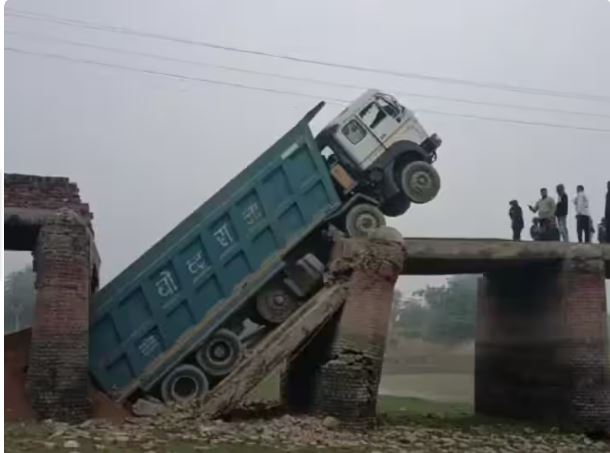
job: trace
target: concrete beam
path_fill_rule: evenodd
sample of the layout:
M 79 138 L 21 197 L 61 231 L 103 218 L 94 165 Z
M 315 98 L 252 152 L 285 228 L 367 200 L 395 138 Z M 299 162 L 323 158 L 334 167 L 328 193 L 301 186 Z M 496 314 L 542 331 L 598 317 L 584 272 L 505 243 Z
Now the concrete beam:
M 410 275 L 424 275 L 470 273 L 481 273 L 490 271 L 521 267 L 525 264 L 558 264 L 565 259 L 577 257 L 582 260 L 605 260 L 605 270 L 606 278 L 610 278 L 610 244 L 578 244 L 572 243 L 516 241 L 493 239 L 431 238 L 404 238 L 407 255 L 402 273 Z

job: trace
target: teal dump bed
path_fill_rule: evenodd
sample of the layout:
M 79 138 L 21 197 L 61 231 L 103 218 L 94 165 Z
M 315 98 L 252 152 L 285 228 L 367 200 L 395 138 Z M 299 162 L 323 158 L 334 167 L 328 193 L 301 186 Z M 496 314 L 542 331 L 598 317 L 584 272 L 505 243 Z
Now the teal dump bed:
M 308 125 L 312 115 L 306 117 L 244 170 L 95 295 L 91 309 L 90 346 L 90 368 L 94 379 L 101 388 L 117 399 L 124 398 L 138 388 L 148 389 L 197 346 L 281 267 L 283 255 L 341 205 L 334 189 L 325 163 L 317 148 Z

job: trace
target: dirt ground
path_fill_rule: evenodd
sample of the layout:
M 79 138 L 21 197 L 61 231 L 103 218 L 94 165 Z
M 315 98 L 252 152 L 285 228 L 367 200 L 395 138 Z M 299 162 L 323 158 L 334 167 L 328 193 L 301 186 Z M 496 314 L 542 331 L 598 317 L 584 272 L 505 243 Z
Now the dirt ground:
M 474 404 L 474 343 L 470 343 L 448 346 L 428 343 L 418 339 L 391 338 L 388 342 L 383 368 L 383 373 L 379 390 L 379 394 L 401 397 L 408 397 L 434 401 Z
M 455 374 L 474 374 L 474 342 L 451 345 L 446 345 L 430 343 L 419 339 L 407 339 L 391 335 L 386 346 L 383 368 L 384 374 L 442 374 L 446 373 Z
M 432 373 L 428 374 L 421 373 L 419 374 L 400 374 L 390 375 L 386 374 L 382 377 L 379 390 L 379 395 L 388 395 L 400 397 L 407 397 L 440 402 L 458 402 L 472 405 L 474 401 L 474 376 L 470 374 L 447 373 L 441 374 L 436 374 Z

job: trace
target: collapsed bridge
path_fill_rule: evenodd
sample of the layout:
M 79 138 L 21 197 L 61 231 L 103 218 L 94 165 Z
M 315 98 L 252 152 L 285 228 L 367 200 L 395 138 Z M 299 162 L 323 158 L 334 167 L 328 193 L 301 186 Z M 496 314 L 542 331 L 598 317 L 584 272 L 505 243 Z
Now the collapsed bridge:
M 607 339 L 605 280 L 609 275 L 610 246 L 506 241 L 487 239 L 427 239 L 405 238 L 401 244 L 351 239 L 338 241 L 330 271 L 347 277 L 334 284 L 341 287 L 334 296 L 325 291 L 308 303 L 325 313 L 319 331 L 304 347 L 293 344 L 277 351 L 277 358 L 291 357 L 282 381 L 282 397 L 293 410 L 333 414 L 345 422 L 359 425 L 373 423 L 394 284 L 399 274 L 414 275 L 480 273 L 475 354 L 475 409 L 477 413 L 547 422 L 588 430 L 607 429 L 610 415 L 608 346 Z M 238 388 L 240 370 L 236 370 L 224 387 L 207 398 L 209 414 L 219 414 L 240 400 L 225 387 Z M 291 329 L 300 340 L 311 336 L 311 321 L 303 321 L 307 328 L 300 330 L 298 321 L 293 322 Z M 253 354 L 249 359 L 253 369 L 258 361 L 279 364 L 261 350 L 261 355 Z M 255 379 L 248 375 L 248 391 L 268 374 L 268 367 Z M 341 312 L 332 318 L 333 310 Z M 327 312 L 318 306 L 330 307 Z
M 203 402 L 202 411 L 210 416 L 226 413 L 275 368 L 287 362 L 282 385 L 283 399 L 294 410 L 333 414 L 348 423 L 372 423 L 395 281 L 399 275 L 480 273 L 475 362 L 475 406 L 478 413 L 551 421 L 591 429 L 609 425 L 608 373 L 605 281 L 610 275 L 610 246 L 472 239 L 405 238 L 397 241 L 342 239 L 335 244 L 326 286 L 256 346 L 221 384 L 215 387 Z M 27 373 L 30 389 L 28 400 L 39 417 L 80 418 L 91 415 L 88 399 L 88 354 L 89 302 L 96 288 L 100 260 L 96 250 L 87 206 L 80 201 L 77 187 L 65 178 L 45 178 L 22 175 L 5 175 L 5 249 L 35 251 L 38 299 L 30 347 L 19 346 L 19 352 L 29 348 L 29 362 L 14 373 Z M 23 393 L 23 388 L 6 391 Z

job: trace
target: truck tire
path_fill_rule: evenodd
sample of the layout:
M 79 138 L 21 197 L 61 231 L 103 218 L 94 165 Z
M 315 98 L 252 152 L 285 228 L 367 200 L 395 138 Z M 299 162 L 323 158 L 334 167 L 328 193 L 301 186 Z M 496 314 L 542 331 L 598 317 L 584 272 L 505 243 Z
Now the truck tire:
M 404 194 L 413 202 L 419 204 L 427 203 L 436 197 L 440 189 L 441 184 L 439 175 L 435 168 L 429 163 L 422 161 L 416 161 L 410 163 L 403 168 L 400 175 L 400 186 Z
M 346 231 L 350 237 L 363 237 L 368 235 L 372 231 L 378 228 L 386 225 L 385 217 L 381 211 L 376 206 L 369 204 L 359 204 L 352 207 L 348 212 L 345 219 L 345 227 Z
M 409 209 L 411 202 L 407 196 L 403 193 L 399 193 L 389 199 L 381 206 L 381 210 L 384 215 L 391 217 L 395 217 L 399 216 L 403 214 Z
M 256 315 L 254 321 L 266 325 L 275 325 L 280 324 L 285 320 L 297 309 L 298 305 L 296 298 L 287 288 L 282 285 L 276 284 L 276 285 L 263 289 L 261 293 L 256 298 Z
M 182 364 L 171 371 L 163 380 L 161 384 L 161 398 L 165 403 L 169 403 L 173 402 L 182 403 L 188 402 L 201 397 L 206 394 L 209 388 L 209 383 L 203 371 L 195 366 L 190 364 Z
M 196 353 L 195 358 L 199 366 L 210 376 L 219 377 L 229 374 L 243 356 L 243 347 L 240 339 L 235 333 L 228 329 L 220 329 L 212 335 Z

